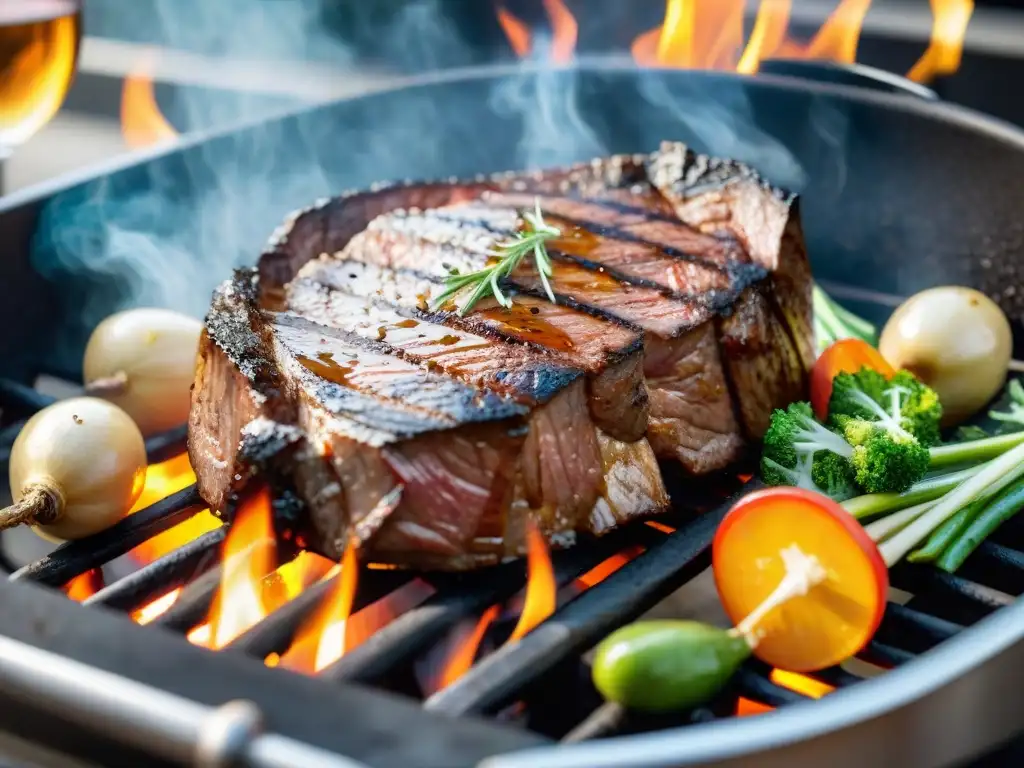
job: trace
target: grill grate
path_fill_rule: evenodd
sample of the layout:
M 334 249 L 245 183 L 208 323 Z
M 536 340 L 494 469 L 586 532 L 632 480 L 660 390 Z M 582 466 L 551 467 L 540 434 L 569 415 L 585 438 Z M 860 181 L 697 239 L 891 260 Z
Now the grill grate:
M 700 512 L 677 511 L 669 519 L 674 533 L 638 523 L 600 539 L 553 555 L 556 582 L 561 588 L 629 545 L 641 545 L 645 551 L 559 608 L 554 615 L 515 644 L 506 644 L 477 662 L 463 677 L 423 701 L 425 709 L 449 715 L 488 715 L 519 722 L 543 735 L 571 742 L 714 720 L 734 713 L 737 697 L 774 708 L 808 700 L 808 696 L 774 681 L 771 670 L 755 660 L 746 664 L 717 703 L 669 718 L 641 716 L 601 702 L 591 685 L 583 654 L 612 629 L 644 613 L 708 567 L 708 544 L 731 500 L 723 502 L 719 491 L 712 509 Z M 961 574 L 951 575 L 929 567 L 902 564 L 891 570 L 892 585 L 914 595 L 906 604 L 890 602 L 877 635 L 861 655 L 863 660 L 884 668 L 902 665 L 1015 599 L 1024 589 L 1024 559 L 1022 526 L 1014 520 L 976 551 Z M 414 662 L 464 619 L 478 617 L 488 606 L 510 600 L 525 584 L 524 563 L 517 562 L 473 574 L 471 578 L 454 574 L 415 575 L 398 570 L 361 569 L 354 611 L 379 599 L 419 577 L 436 590 L 430 598 L 395 618 L 318 675 L 323 685 L 355 682 L 402 690 Z M 220 552 L 227 525 L 207 533 L 96 592 L 83 603 L 131 613 L 179 586 L 185 588 L 173 606 L 152 624 L 182 635 L 204 620 L 221 579 Z M 164 498 L 90 539 L 64 544 L 47 556 L 14 572 L 9 578 L 55 588 L 126 553 L 138 545 L 200 512 L 204 507 L 194 485 Z M 325 580 L 309 588 L 232 641 L 223 651 L 261 658 L 287 649 L 298 627 L 332 586 Z M 16 382 L 0 380 L 0 410 L 11 425 L 0 431 L 0 463 L 4 463 L 14 436 L 26 417 L 52 400 Z M 147 441 L 147 450 L 154 463 L 174 456 L 184 450 L 183 428 Z M 834 688 L 848 687 L 863 678 L 853 671 L 835 667 L 809 676 Z M 572 693 L 572 703 L 547 701 L 554 681 Z

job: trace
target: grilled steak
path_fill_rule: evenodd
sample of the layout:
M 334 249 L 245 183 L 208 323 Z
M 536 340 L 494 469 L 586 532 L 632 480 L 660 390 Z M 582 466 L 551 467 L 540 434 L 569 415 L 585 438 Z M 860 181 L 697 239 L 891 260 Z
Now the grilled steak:
M 418 567 L 465 569 L 523 554 L 529 520 L 556 546 L 569 545 L 578 533 L 602 533 L 631 518 L 659 511 L 668 504 L 654 454 L 698 475 L 727 466 L 765 428 L 772 408 L 802 397 L 811 356 L 810 281 L 794 199 L 767 186 L 747 167 L 696 156 L 671 143 L 650 156 L 616 157 L 564 170 L 527 175 L 508 174 L 470 183 L 408 185 L 343 196 L 296 215 L 276 236 L 254 272 L 241 272 L 217 291 L 207 324 L 193 398 L 189 445 L 201 492 L 212 508 L 223 511 L 257 471 L 284 478 L 307 508 L 294 533 L 305 545 L 335 558 L 353 541 L 364 558 Z M 531 259 L 525 260 L 505 284 L 515 303 L 508 309 L 487 298 L 461 318 L 452 305 L 434 306 L 450 271 L 485 267 L 494 244 L 520 227 L 519 211 L 539 201 L 545 220 L 562 231 L 548 243 L 556 302 L 547 301 Z

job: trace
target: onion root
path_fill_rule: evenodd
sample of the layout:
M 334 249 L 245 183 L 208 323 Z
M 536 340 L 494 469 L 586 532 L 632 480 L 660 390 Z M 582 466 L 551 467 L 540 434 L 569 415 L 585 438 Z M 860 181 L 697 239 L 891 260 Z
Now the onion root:
M 128 376 L 124 371 L 119 371 L 113 375 L 108 377 L 98 378 L 85 384 L 85 395 L 90 396 L 103 398 L 123 394 L 127 391 L 128 381 Z
M 57 521 L 63 512 L 64 506 L 63 494 L 53 485 L 46 483 L 36 483 L 26 488 L 20 501 L 0 511 L 0 530 L 11 528 L 26 523 L 42 525 L 48 525 Z

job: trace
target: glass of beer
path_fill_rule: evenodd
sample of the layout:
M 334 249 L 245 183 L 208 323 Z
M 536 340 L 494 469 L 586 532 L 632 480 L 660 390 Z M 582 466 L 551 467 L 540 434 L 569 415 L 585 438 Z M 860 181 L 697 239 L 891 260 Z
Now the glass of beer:
M 75 73 L 81 34 L 81 0 L 0 0 L 0 160 L 46 125 L 62 105 Z

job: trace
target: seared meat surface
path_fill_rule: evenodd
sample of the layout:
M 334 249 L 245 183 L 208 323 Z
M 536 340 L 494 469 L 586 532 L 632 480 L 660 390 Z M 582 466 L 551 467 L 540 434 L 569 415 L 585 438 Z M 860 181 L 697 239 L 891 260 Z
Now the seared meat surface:
M 296 215 L 277 235 L 255 272 L 241 272 L 218 290 L 208 319 L 194 391 L 189 446 L 203 498 L 222 512 L 257 472 L 282 479 L 306 507 L 296 534 L 312 549 L 335 558 L 353 541 L 365 559 L 424 568 L 467 569 L 523 554 L 527 525 L 533 522 L 554 546 L 569 546 L 580 533 L 600 534 L 635 517 L 663 511 L 668 502 L 655 455 L 697 475 L 726 467 L 766 428 L 771 409 L 802 397 L 811 356 L 810 279 L 795 202 L 740 165 L 699 157 L 675 143 L 649 156 L 615 157 L 570 169 L 467 183 L 408 185 L 345 196 Z M 556 302 L 548 302 L 530 258 L 505 282 L 513 307 L 486 298 L 461 318 L 452 305 L 434 307 L 448 274 L 484 268 L 494 245 L 521 227 L 520 211 L 539 200 L 544 219 L 562 232 L 548 243 Z

